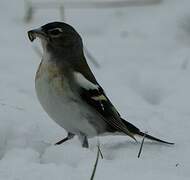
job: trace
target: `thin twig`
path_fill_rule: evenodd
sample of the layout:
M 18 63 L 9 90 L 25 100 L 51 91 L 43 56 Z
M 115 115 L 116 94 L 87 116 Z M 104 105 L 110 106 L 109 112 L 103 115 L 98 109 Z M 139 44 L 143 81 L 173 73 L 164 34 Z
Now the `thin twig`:
M 93 180 L 95 175 L 98 163 L 100 154 L 101 154 L 100 151 L 101 153 L 100 148 L 98 143 L 97 148 L 97 154 L 96 159 L 92 173 L 90 180 Z
M 104 158 L 103 155 L 103 154 L 100 148 L 100 145 L 96 146 L 98 147 L 98 150 L 102 159 Z
M 142 151 L 142 150 L 145 138 L 147 133 L 145 132 L 141 143 L 140 149 L 139 150 L 138 157 L 139 159 Z
M 25 7 L 26 11 L 24 19 L 24 21 L 28 23 L 29 22 L 32 20 L 34 12 L 34 9 L 32 5 L 29 1 L 25 0 Z
M 158 4 L 162 2 L 162 0 L 128 0 L 112 1 L 114 0 L 106 1 L 92 1 L 90 2 L 86 0 L 83 0 L 79 1 L 64 1 L 64 3 L 58 2 L 52 2 L 54 1 L 46 2 L 37 2 L 33 3 L 33 7 L 38 8 L 60 8 L 58 7 L 62 4 L 64 4 L 65 7 L 70 8 L 74 8 L 72 9 L 79 8 L 120 8 L 128 6 L 140 6 L 151 5 Z
M 63 3 L 62 6 L 61 4 L 59 8 L 60 10 L 60 16 L 62 21 L 66 20 L 65 19 L 65 9 Z
M 29 22 L 32 20 L 34 13 L 37 9 L 59 9 L 60 11 L 61 20 L 64 20 L 65 16 L 64 17 L 65 12 L 65 8 L 76 9 L 100 8 L 122 8 L 130 6 L 138 6 L 153 5 L 161 3 L 164 0 L 129 0 L 111 1 L 94 1 L 90 2 L 86 0 L 82 0 L 79 2 L 64 1 L 64 3 L 62 2 L 52 2 L 54 1 L 46 2 L 32 2 L 28 0 L 25 0 L 25 7 L 26 11 L 24 20 L 26 21 L 24 22 Z

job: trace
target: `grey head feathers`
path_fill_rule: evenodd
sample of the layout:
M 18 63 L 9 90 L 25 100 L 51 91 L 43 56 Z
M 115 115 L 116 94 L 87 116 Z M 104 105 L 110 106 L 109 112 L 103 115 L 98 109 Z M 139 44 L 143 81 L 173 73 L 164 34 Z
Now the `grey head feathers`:
M 79 57 L 84 54 L 83 53 L 83 46 L 82 39 L 77 31 L 71 26 L 63 22 L 52 22 L 45 25 L 44 25 L 40 28 L 32 30 L 28 32 L 28 36 L 32 42 L 36 37 L 40 38 L 43 44 L 42 46 L 55 59 L 58 60 L 75 57 Z

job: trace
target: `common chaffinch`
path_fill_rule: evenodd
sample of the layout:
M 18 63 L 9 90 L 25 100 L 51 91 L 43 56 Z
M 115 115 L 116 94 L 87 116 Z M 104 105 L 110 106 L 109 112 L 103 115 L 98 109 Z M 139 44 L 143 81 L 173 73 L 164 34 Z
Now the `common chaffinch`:
M 32 30 L 28 32 L 29 39 L 32 41 L 37 37 L 41 40 L 43 51 L 43 55 L 42 60 L 38 68 L 35 79 L 35 85 L 37 96 L 42 106 L 47 113 L 54 121 L 68 132 L 68 136 L 55 144 L 58 145 L 72 138 L 76 135 L 78 136 L 82 144 L 82 146 L 88 148 L 88 138 L 104 135 L 114 134 L 123 135 L 127 135 L 136 140 L 134 135 L 144 136 L 145 134 L 132 124 L 122 118 L 114 106 L 106 95 L 102 87 L 100 86 L 88 65 L 83 52 L 83 44 L 81 36 L 78 33 L 72 26 L 62 22 L 51 22 L 37 29 Z M 174 144 L 154 137 L 146 134 L 146 138 L 168 144 Z

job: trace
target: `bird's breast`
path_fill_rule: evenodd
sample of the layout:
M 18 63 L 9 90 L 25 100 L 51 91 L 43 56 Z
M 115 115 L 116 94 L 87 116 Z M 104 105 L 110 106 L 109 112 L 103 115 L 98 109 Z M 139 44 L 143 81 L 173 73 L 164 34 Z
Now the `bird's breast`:
M 42 62 L 40 65 L 36 74 L 35 83 L 35 85 L 37 96 L 43 108 L 52 119 L 58 124 L 64 128 L 69 132 L 75 133 L 76 134 L 79 132 L 83 132 L 86 134 L 96 134 L 95 130 L 88 121 L 84 118 L 84 114 L 85 114 L 87 110 L 86 109 L 82 109 L 80 103 L 78 103 L 80 100 L 72 91 L 70 87 L 68 79 L 65 77 L 63 72 L 60 73 L 60 71 L 55 65 L 47 64 L 46 64 Z
M 35 82 L 37 95 L 41 96 L 40 97 L 48 93 L 51 96 L 63 96 L 67 94 L 67 98 L 69 94 L 67 93 L 71 92 L 68 81 L 64 75 L 63 71 L 58 68 L 56 64 L 51 63 L 47 63 L 42 61 L 40 64 L 36 73 Z
M 35 85 L 36 93 L 41 105 L 51 118 L 55 120 L 59 119 L 59 116 L 60 112 L 65 110 L 65 116 L 69 113 L 68 111 L 68 107 L 71 102 L 70 99 L 73 95 L 73 94 L 70 88 L 68 81 L 64 75 L 64 73 L 59 71 L 61 70 L 53 64 L 49 64 L 45 63 L 42 61 L 37 71 L 35 81 Z
M 64 72 L 57 67 L 57 66 L 53 64 L 45 63 L 42 61 L 37 71 L 35 81 L 35 85 L 37 96 L 43 108 L 52 119 L 58 124 L 69 132 L 76 134 L 80 134 L 81 132 L 91 137 L 95 135 L 100 131 L 104 131 L 104 124 L 101 118 L 97 115 L 92 112 L 90 107 L 81 100 L 80 96 L 79 96 L 73 92 L 71 87 L 69 81 L 65 75 L 64 77 Z

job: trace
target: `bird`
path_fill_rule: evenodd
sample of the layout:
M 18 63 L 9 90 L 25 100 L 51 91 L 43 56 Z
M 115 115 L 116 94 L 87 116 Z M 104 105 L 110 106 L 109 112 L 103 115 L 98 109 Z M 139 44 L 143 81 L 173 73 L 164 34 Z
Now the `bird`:
M 175 144 L 160 139 L 145 133 L 131 123 L 123 119 L 110 100 L 101 86 L 97 81 L 86 60 L 84 53 L 83 41 L 79 33 L 70 25 L 64 22 L 50 22 L 36 29 L 28 30 L 28 37 L 32 43 L 36 38 L 40 39 L 43 51 L 43 55 L 35 77 L 35 88 L 38 100 L 43 108 L 49 116 L 52 119 L 60 126 L 66 130 L 67 136 L 54 144 L 59 145 L 71 139 L 76 135 L 80 140 L 82 147 L 87 148 L 89 147 L 88 139 L 96 136 L 113 135 L 127 135 L 136 141 L 135 136 L 144 136 L 148 139 L 162 143 L 169 144 Z

